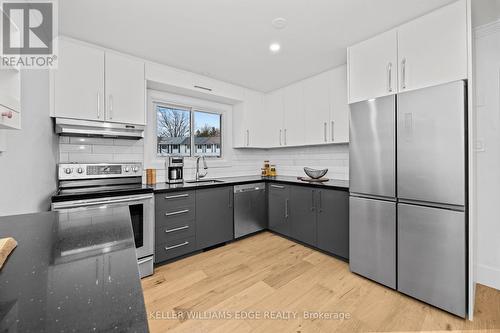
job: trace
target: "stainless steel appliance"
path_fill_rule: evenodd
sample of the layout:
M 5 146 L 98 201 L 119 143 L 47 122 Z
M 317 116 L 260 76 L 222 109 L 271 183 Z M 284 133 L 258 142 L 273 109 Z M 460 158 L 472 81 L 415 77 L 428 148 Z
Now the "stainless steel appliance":
M 172 156 L 168 157 L 166 162 L 167 182 L 170 183 L 183 183 L 183 171 L 184 161 L 183 157 L 177 157 Z
M 135 139 L 137 140 L 143 138 L 143 134 L 145 126 L 143 125 L 133 125 L 110 122 L 106 122 L 61 118 L 55 118 L 55 132 L 63 136 L 66 135 L 73 135 L 93 137 L 123 138 L 130 139 Z
M 467 314 L 466 299 L 467 290 L 466 277 L 467 244 L 466 235 L 467 218 L 466 213 L 467 192 L 466 163 L 466 84 L 463 80 L 447 84 L 353 104 L 351 108 L 350 175 L 350 266 L 352 271 L 462 317 Z
M 266 201 L 266 188 L 265 183 L 256 183 L 234 186 L 234 237 L 238 238 L 263 230 L 267 228 Z
M 138 163 L 117 164 L 113 163 L 87 164 L 69 163 L 71 164 L 58 164 L 58 170 L 59 188 L 57 192 L 52 198 L 52 210 L 67 212 L 75 210 L 88 210 L 92 208 L 101 207 L 105 208 L 128 207 L 135 241 L 140 277 L 147 276 L 153 274 L 154 232 L 154 197 L 151 189 L 142 185 L 142 165 Z

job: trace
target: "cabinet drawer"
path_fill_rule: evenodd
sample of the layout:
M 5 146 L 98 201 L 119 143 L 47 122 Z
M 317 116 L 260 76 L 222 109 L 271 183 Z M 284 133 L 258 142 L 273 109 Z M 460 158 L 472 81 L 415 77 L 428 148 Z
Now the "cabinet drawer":
M 171 240 L 166 242 L 162 244 L 157 244 L 155 248 L 155 262 L 160 262 L 180 256 L 196 251 L 196 240 L 195 236 L 176 240 Z
M 157 194 L 155 198 L 156 202 L 156 207 L 157 211 L 166 211 L 164 210 L 173 211 L 182 207 L 192 207 L 194 211 L 195 199 L 195 191 L 186 191 L 184 192 L 177 192 L 165 193 Z
M 196 226 L 195 219 L 188 221 L 173 221 L 175 222 L 166 221 L 156 226 L 155 235 L 157 244 L 161 244 L 167 241 L 177 239 L 185 238 L 190 237 L 195 235 Z
M 181 223 L 187 222 L 195 219 L 195 211 L 194 206 L 186 206 L 188 207 L 164 208 L 162 209 L 156 208 L 156 227 L 172 226 Z

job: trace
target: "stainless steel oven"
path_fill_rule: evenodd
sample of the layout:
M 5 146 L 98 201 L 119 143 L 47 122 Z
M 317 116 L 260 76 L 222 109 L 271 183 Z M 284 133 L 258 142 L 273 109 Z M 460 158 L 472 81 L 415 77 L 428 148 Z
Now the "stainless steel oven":
M 153 274 L 154 234 L 154 196 L 147 188 L 142 186 L 141 177 L 129 177 L 127 182 L 123 177 L 116 178 L 119 170 L 132 170 L 130 166 L 121 166 L 117 168 L 115 164 L 111 169 L 116 169 L 112 177 L 105 179 L 101 176 L 97 179 L 81 176 L 85 179 L 75 180 L 74 174 L 70 180 L 60 180 L 58 193 L 52 197 L 52 210 L 63 211 L 85 210 L 98 207 L 105 208 L 128 207 L 130 214 L 131 226 L 133 231 L 139 270 L 141 277 Z M 90 176 L 94 177 L 95 166 L 72 166 L 76 170 L 83 169 L 89 171 Z M 63 171 L 60 175 L 67 174 Z

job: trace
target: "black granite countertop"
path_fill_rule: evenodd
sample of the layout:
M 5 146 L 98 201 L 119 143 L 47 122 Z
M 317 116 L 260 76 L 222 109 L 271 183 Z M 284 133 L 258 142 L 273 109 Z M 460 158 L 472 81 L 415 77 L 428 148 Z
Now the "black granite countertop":
M 237 177 L 228 177 L 214 178 L 222 182 L 210 183 L 189 183 L 185 182 L 180 184 L 175 184 L 159 183 L 149 187 L 159 193 L 164 192 L 168 192 L 188 190 L 203 188 L 213 187 L 228 186 L 260 182 L 281 183 L 308 186 L 312 186 L 331 189 L 343 190 L 348 191 L 349 189 L 349 181 L 345 180 L 339 180 L 331 179 L 326 182 L 307 182 L 297 179 L 297 177 L 289 176 L 266 177 L 258 176 L 241 176 Z
M 17 332 L 148 332 L 146 313 L 136 258 L 135 247 L 128 209 L 123 207 L 79 210 L 68 212 L 54 212 L 0 217 L 0 237 L 13 236 L 19 243 L 0 271 L 0 331 Z

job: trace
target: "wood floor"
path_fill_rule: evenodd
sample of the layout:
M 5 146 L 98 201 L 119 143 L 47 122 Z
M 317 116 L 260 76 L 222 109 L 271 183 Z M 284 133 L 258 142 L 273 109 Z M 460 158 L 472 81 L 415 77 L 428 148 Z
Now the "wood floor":
M 151 332 L 322 332 L 374 332 L 465 331 L 500 332 L 500 291 L 478 285 L 475 318 L 474 322 L 466 321 L 351 273 L 346 263 L 268 232 L 264 232 L 249 238 L 157 268 L 154 275 L 142 280 L 143 289 Z M 323 315 L 323 318 L 306 318 L 311 315 Z

